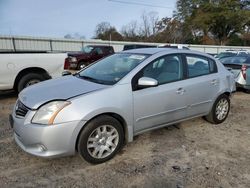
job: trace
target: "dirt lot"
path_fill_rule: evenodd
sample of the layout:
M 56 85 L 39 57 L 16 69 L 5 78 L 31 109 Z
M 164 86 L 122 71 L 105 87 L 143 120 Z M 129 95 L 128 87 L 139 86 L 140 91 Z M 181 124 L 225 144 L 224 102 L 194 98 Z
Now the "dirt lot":
M 13 139 L 13 132 L 9 126 L 8 119 L 8 115 L 11 111 L 13 104 L 16 99 L 15 94 L 10 93 L 0 94 L 0 187 L 90 187 L 171 187 L 179 188 L 184 187 L 250 187 L 250 95 L 242 92 L 237 92 L 232 100 L 232 107 L 228 118 L 223 124 L 217 125 L 212 125 L 200 118 L 184 122 L 175 127 L 173 126 L 146 133 L 135 138 L 135 141 L 129 144 L 113 159 L 105 164 L 97 165 L 91 165 L 81 159 L 78 155 L 70 157 L 55 159 L 43 159 L 31 156 L 23 152 L 15 143 Z

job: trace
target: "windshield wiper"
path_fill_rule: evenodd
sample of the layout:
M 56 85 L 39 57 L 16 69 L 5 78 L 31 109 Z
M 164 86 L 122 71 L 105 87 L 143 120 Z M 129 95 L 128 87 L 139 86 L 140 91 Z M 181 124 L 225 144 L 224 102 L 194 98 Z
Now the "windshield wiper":
M 106 82 L 101 80 L 96 79 L 88 76 L 81 76 L 80 74 L 78 75 L 81 79 L 82 78 L 86 80 L 90 81 L 101 84 L 105 84 L 106 86 Z
M 110 81 L 100 80 L 89 76 L 85 76 L 81 75 L 78 73 L 77 72 L 76 76 L 85 80 L 86 80 L 96 83 L 106 85 L 113 85 L 114 83 Z
M 82 79 L 89 80 L 96 81 L 97 79 L 87 76 L 81 76 L 79 73 L 79 77 L 84 78 Z

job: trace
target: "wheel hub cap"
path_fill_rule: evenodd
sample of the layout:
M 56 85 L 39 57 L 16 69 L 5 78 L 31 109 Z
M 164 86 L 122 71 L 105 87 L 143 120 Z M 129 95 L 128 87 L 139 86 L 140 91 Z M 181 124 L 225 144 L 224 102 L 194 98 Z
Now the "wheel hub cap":
M 216 107 L 216 115 L 217 119 L 222 120 L 227 116 L 229 108 L 229 104 L 227 100 L 223 98 L 224 99 L 221 99 L 218 103 Z
M 119 135 L 117 131 L 113 126 L 109 125 L 104 125 L 95 129 L 90 135 L 87 141 L 87 148 L 89 153 L 92 157 L 100 159 L 108 156 L 113 153 L 113 152 L 116 148 L 118 144 L 119 139 Z
M 32 80 L 30 80 L 30 81 L 26 83 L 25 87 L 27 87 L 35 84 L 40 82 L 40 80 L 36 79 Z

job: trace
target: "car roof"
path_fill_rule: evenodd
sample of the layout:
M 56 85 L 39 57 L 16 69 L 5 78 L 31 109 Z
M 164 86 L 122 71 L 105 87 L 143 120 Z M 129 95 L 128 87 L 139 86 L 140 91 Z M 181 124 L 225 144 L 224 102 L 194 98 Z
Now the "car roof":
M 171 52 L 175 51 L 179 51 L 179 50 L 167 48 L 137 48 L 139 49 L 135 49 L 127 50 L 120 53 L 130 53 L 141 54 L 145 54 L 152 55 L 157 53 L 166 51 L 167 53 L 167 51 Z
M 162 48 L 141 48 L 128 50 L 120 52 L 118 53 L 126 53 L 143 54 L 151 55 L 156 54 L 161 52 L 172 53 L 182 53 L 195 54 L 199 55 L 208 56 L 210 57 L 210 55 L 202 53 L 202 52 L 191 50 L 182 49 L 172 48 L 164 48 L 160 47 Z
M 112 48 L 110 47 L 114 48 L 112 46 L 104 45 L 88 45 L 86 46 L 93 47 L 109 47 Z

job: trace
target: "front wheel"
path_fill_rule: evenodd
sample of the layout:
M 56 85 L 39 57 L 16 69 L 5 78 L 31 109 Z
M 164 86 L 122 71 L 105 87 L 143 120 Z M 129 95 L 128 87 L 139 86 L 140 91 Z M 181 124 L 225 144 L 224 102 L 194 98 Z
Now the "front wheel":
M 124 132 L 122 126 L 119 121 L 107 115 L 103 115 L 96 118 L 90 121 L 82 131 L 80 134 L 77 148 L 79 153 L 82 158 L 91 163 L 98 164 L 109 160 L 120 150 L 123 145 L 124 141 Z
M 227 117 L 230 110 L 230 100 L 228 96 L 224 94 L 218 97 L 213 105 L 212 109 L 208 115 L 204 118 L 209 122 L 214 124 L 218 124 L 224 122 Z

